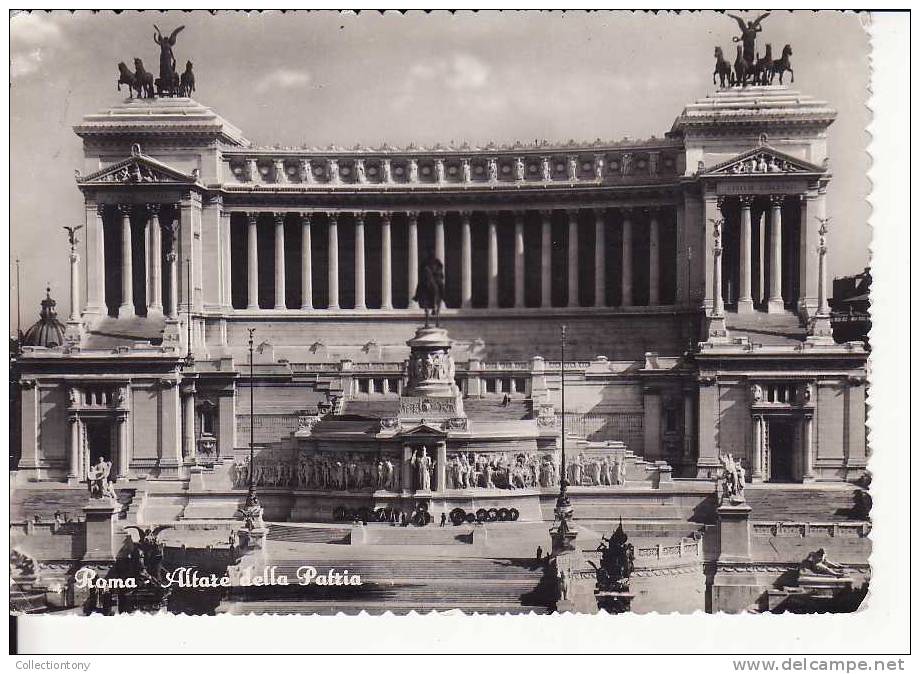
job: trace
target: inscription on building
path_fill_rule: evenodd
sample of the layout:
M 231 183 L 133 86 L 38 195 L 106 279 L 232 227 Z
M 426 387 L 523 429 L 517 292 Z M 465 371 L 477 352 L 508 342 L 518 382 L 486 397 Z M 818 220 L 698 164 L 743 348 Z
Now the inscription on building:
M 786 180 L 771 180 L 767 181 L 755 180 L 746 180 L 742 181 L 720 181 L 717 186 L 717 194 L 727 195 L 766 194 L 789 193 L 799 193 L 804 191 L 802 182 Z

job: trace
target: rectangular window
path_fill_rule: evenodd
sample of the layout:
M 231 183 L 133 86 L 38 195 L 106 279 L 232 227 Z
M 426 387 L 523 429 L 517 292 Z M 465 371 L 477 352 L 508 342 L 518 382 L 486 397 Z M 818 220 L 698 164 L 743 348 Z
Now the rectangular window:
M 359 392 L 365 394 L 369 393 L 370 387 L 370 380 L 366 379 L 358 379 L 358 386 Z
M 383 379 L 375 378 L 373 381 L 374 393 L 378 393 L 383 394 Z
M 486 387 L 486 393 L 497 393 L 497 381 L 494 377 L 485 379 Z

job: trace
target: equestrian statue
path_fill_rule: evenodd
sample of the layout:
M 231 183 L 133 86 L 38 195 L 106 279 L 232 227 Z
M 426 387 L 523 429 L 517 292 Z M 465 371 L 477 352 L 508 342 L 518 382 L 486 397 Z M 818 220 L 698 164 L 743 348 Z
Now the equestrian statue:
M 155 79 L 153 73 L 146 71 L 141 58 L 134 58 L 134 72 L 130 70 L 124 61 L 118 63 L 118 79 L 116 83 L 117 90 L 121 92 L 121 86 L 126 84 L 130 98 L 150 98 L 168 96 L 191 96 L 196 88 L 192 61 L 187 61 L 185 69 L 180 75 L 176 69 L 176 61 L 173 51 L 178 33 L 183 30 L 184 26 L 177 27 L 169 36 L 165 36 L 155 24 L 154 42 L 160 47 L 159 76 Z
M 420 269 L 419 280 L 413 299 L 425 312 L 425 327 L 429 327 L 429 313 L 434 317 L 435 327 L 439 327 L 440 308 L 443 301 L 445 284 L 445 280 L 443 263 L 437 257 L 432 249 Z

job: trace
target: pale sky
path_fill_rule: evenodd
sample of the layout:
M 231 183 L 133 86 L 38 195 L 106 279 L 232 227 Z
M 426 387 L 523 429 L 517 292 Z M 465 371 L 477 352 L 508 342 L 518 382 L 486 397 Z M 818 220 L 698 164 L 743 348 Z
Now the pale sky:
M 686 104 L 712 92 L 713 46 L 733 55 L 731 37 L 739 32 L 734 20 L 716 13 L 574 13 L 526 12 L 441 14 L 233 13 L 53 13 L 14 16 L 11 20 L 11 260 L 22 259 L 22 329 L 35 321 L 46 283 L 51 285 L 61 316 L 69 312 L 67 241 L 62 226 L 83 223 L 82 199 L 74 181 L 74 170 L 81 167 L 82 144 L 71 128 L 82 116 L 118 103 L 116 63 L 142 57 L 149 71 L 157 68 L 159 48 L 153 43 L 153 22 L 166 32 L 185 24 L 174 49 L 178 63 L 193 60 L 197 82 L 196 99 L 221 114 L 257 145 L 366 145 L 450 142 L 494 142 L 663 136 Z M 764 21 L 757 47 L 770 41 L 776 57 L 787 42 L 792 45 L 797 90 L 829 102 L 840 114 L 828 133 L 832 179 L 828 192 L 828 214 L 832 217 L 829 255 L 831 276 L 860 272 L 869 259 L 867 122 L 868 40 L 859 17 L 852 14 L 775 12 Z M 15 322 L 15 289 L 10 318 Z

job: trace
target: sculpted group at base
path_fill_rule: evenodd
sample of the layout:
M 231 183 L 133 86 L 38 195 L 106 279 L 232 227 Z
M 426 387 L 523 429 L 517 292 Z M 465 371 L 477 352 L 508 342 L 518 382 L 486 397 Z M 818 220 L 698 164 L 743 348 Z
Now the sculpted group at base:
M 309 585 L 313 584 L 321 586 L 361 586 L 363 582 L 359 574 L 350 574 L 347 569 L 339 572 L 333 567 L 321 575 L 314 566 L 305 565 L 298 567 L 294 581 L 287 574 L 277 573 L 277 566 L 265 566 L 260 575 L 252 569 L 247 569 L 233 580 L 227 575 L 201 574 L 196 567 L 178 567 L 172 571 L 165 573 L 161 584 L 164 588 L 169 587 L 208 589 L 223 587 L 232 587 L 234 583 L 238 586 L 266 586 Z M 74 578 L 76 588 L 81 589 L 93 588 L 103 590 L 136 589 L 138 586 L 136 577 L 120 578 L 104 578 L 97 575 L 92 569 L 84 568 L 76 572 Z

